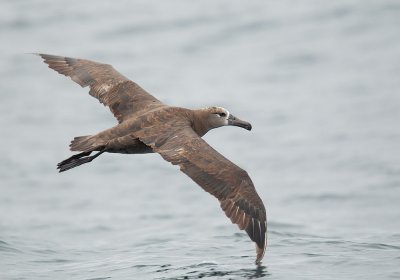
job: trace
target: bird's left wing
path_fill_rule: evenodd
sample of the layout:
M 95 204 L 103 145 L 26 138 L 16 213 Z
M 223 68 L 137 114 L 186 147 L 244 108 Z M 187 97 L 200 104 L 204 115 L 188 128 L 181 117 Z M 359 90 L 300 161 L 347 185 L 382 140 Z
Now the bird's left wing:
M 164 159 L 175 165 L 179 165 L 181 170 L 206 191 L 216 197 L 220 202 L 221 207 L 227 216 L 234 223 L 238 225 L 241 230 L 245 230 L 249 236 L 256 244 L 256 248 L 257 256 L 256 263 L 260 263 L 261 259 L 263 258 L 267 243 L 267 225 L 265 208 L 262 201 L 257 193 L 253 184 L 246 171 L 240 168 L 224 157 L 210 146 L 201 138 L 197 135 L 189 125 L 183 126 L 178 125 L 174 127 L 170 127 L 164 131 L 161 129 L 155 129 L 143 130 L 135 133 L 138 138 L 147 145 L 152 147 L 154 151 L 159 153 Z

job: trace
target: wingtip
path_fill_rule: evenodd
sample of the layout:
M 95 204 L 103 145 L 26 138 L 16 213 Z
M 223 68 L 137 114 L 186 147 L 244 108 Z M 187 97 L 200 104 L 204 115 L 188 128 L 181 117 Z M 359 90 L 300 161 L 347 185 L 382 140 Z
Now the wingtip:
M 265 232 L 265 238 L 264 242 L 263 247 L 259 247 L 256 242 L 256 259 L 255 263 L 256 265 L 260 265 L 265 254 L 266 249 L 267 245 L 267 235 Z
M 263 248 L 261 248 L 256 245 L 256 253 L 257 255 L 255 263 L 256 265 L 260 265 L 264 256 L 265 252 L 265 247 Z
M 38 53 L 33 52 L 29 53 L 24 53 L 26 54 L 38 56 L 42 57 L 43 54 L 42 53 Z
M 50 54 L 38 53 L 31 53 L 29 54 L 35 55 L 40 57 L 44 60 L 48 59 L 63 58 L 65 57 Z
M 26 54 L 34 55 L 40 57 L 44 62 L 46 60 L 46 56 L 48 55 L 41 53 L 28 53 Z

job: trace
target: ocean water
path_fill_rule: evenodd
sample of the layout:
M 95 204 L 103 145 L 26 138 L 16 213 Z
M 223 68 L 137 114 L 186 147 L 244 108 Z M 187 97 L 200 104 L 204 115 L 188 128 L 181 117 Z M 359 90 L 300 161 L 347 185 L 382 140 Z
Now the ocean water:
M 0 279 L 237 279 L 400 279 L 400 2 L 395 0 L 281 1 L 233 1 L 229 0 L 183 1 L 99 1 L 1 0 L 0 5 L 0 123 L 1 127 L 0 164 Z M 84 58 L 109 63 L 167 104 L 192 108 L 214 105 L 222 106 L 253 125 L 251 133 L 240 128 L 224 127 L 210 132 L 204 137 L 212 146 L 248 172 L 267 208 L 269 245 L 262 266 L 255 266 L 254 243 L 226 218 L 216 200 L 158 155 L 103 155 L 92 163 L 61 174 L 56 173 L 56 163 L 70 156 L 67 145 L 74 136 L 91 134 L 112 126 L 116 123 L 110 112 L 73 82 L 46 67 L 38 57 L 28 54 L 38 52 Z

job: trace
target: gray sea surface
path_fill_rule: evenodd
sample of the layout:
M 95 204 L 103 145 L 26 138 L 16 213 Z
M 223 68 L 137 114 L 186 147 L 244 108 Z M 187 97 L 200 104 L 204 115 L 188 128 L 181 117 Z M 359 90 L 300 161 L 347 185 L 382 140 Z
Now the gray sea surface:
M 358 0 L 234 1 L 230 0 L 104 1 L 0 0 L 0 276 L 1 280 L 34 279 L 306 279 L 400 279 L 400 0 Z M 30 54 L 37 52 L 84 58 L 110 64 L 167 104 L 195 108 L 215 105 L 224 107 L 237 116 L 252 123 L 252 132 L 230 126 L 214 130 L 204 137 L 214 148 L 248 172 L 267 208 L 268 222 L 268 247 L 262 266 L 256 266 L 254 245 L 249 238 L 226 218 L 215 198 L 205 192 L 181 172 L 158 155 L 129 155 L 105 154 L 91 163 L 61 174 L 56 172 L 56 163 L 72 155 L 67 146 L 74 136 L 92 134 L 117 124 L 111 113 L 75 83 L 47 68 L 38 57 Z

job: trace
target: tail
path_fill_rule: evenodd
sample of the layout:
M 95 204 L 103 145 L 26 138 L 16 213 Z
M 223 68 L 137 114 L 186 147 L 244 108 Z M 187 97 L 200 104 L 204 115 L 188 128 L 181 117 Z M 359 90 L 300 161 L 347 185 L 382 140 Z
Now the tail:
M 59 172 L 63 172 L 68 170 L 86 163 L 90 162 L 100 155 L 105 152 L 105 148 L 101 148 L 99 152 L 92 156 L 88 156 L 92 153 L 93 150 L 84 152 L 74 155 L 67 159 L 57 164 L 57 169 L 59 169 Z
M 91 135 L 86 135 L 88 136 L 80 136 L 76 137 L 71 141 L 70 146 L 70 150 L 73 151 L 92 151 L 96 150 L 97 147 L 102 146 L 99 142 L 98 138 Z

